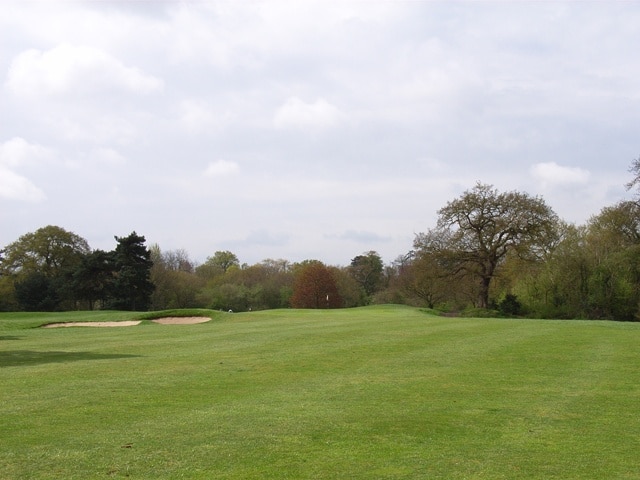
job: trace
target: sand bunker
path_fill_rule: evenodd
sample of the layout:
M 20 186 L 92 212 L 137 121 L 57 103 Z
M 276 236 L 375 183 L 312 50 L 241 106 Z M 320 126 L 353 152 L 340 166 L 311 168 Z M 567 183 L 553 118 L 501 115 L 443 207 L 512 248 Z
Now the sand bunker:
M 109 322 L 73 322 L 55 323 L 44 325 L 43 328 L 73 327 L 121 327 L 138 325 L 142 321 L 111 321 Z
M 183 325 L 204 323 L 212 320 L 208 317 L 166 317 L 152 320 L 154 323 L 163 324 Z
M 43 328 L 76 327 L 123 327 L 139 325 L 142 321 L 107 321 L 105 322 L 73 322 L 55 323 L 44 325 Z M 167 317 L 163 318 L 155 319 L 152 322 L 165 325 L 186 325 L 204 323 L 212 320 L 208 317 Z

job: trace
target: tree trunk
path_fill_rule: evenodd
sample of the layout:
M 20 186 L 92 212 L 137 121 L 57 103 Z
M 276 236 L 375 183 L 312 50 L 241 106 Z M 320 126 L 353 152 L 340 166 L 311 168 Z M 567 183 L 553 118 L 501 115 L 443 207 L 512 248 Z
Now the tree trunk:
M 489 289 L 491 278 L 491 276 L 482 276 L 481 279 L 480 284 L 479 299 L 478 297 L 479 302 L 478 307 L 483 309 L 487 309 L 489 305 Z

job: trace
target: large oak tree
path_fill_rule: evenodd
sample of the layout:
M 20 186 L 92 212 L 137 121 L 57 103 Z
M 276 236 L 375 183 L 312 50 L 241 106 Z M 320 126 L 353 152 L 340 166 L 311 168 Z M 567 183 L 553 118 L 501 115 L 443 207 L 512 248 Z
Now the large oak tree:
M 525 193 L 515 191 L 507 192 L 500 192 L 490 185 L 478 183 L 474 188 L 465 192 L 458 198 L 450 202 L 438 212 L 439 216 L 436 228 L 416 236 L 414 246 L 421 251 L 438 257 L 441 265 L 452 275 L 475 278 L 477 282 L 477 307 L 488 308 L 490 286 L 500 264 L 510 252 L 523 257 L 534 257 L 543 252 L 553 237 L 558 219 L 552 209 L 539 197 L 533 197 Z
M 59 308 L 73 308 L 73 293 L 69 287 L 71 276 L 82 260 L 91 251 L 85 239 L 60 227 L 50 225 L 23 235 L 19 239 L 5 247 L 0 265 L 0 278 L 3 285 L 2 292 L 7 295 L 15 296 L 20 308 L 28 310 L 53 310 Z

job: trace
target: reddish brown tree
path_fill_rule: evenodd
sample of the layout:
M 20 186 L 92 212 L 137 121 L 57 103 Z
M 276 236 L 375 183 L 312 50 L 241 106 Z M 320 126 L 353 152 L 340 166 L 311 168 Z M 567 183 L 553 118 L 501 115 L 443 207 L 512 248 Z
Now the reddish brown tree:
M 316 309 L 325 308 L 339 308 L 343 306 L 343 301 L 338 292 L 336 281 L 332 273 L 322 262 L 316 261 L 309 261 L 299 266 L 294 282 L 293 289 L 293 294 L 290 300 L 291 306 L 295 308 L 312 308 Z

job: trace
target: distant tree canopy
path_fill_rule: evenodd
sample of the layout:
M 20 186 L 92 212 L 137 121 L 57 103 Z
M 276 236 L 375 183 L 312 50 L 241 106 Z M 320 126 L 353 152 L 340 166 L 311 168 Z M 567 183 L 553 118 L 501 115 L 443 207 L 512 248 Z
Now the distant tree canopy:
M 209 278 L 222 274 L 225 274 L 231 267 L 239 267 L 239 261 L 237 257 L 234 253 L 224 250 L 226 251 L 216 251 L 213 256 L 208 257 L 204 263 L 198 267 L 198 273 L 202 276 Z

